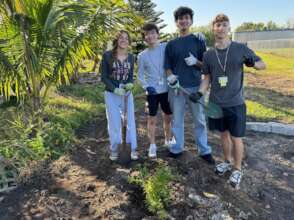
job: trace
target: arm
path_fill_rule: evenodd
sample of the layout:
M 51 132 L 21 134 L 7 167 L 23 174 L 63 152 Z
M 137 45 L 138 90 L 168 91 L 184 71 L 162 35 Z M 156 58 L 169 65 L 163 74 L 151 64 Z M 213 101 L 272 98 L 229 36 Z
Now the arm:
M 128 60 L 130 64 L 130 69 L 128 75 L 128 79 L 126 80 L 125 84 L 132 83 L 133 83 L 134 67 L 134 56 L 131 54 L 128 55 Z
M 171 69 L 166 69 L 166 72 L 167 76 L 174 74 L 173 73 Z
M 210 79 L 210 74 L 206 74 L 205 73 L 204 78 L 201 83 L 200 87 L 198 91 L 202 94 L 206 94 L 204 93 L 208 90 L 210 83 L 211 77 Z
M 265 64 L 260 57 L 255 54 L 253 50 L 244 45 L 245 50 L 244 55 L 244 64 L 248 67 L 252 67 L 257 70 L 262 70 L 266 68 L 266 66 Z
M 164 66 L 167 76 L 169 76 L 173 74 L 172 69 L 172 58 L 171 56 L 172 52 L 171 45 L 169 42 L 166 46 L 165 51 L 164 62 Z
M 111 72 L 109 65 L 109 57 L 107 57 L 106 53 L 104 53 L 102 59 L 100 66 L 101 79 L 102 81 L 105 85 L 107 90 L 111 91 L 113 92 L 115 88 L 115 85 L 114 85 L 109 77 L 110 73 L 111 75 L 110 70 Z
M 206 47 L 205 36 L 201 33 L 199 33 L 198 36 L 199 42 L 200 40 L 200 45 L 201 45 L 199 53 L 199 57 L 198 61 L 196 65 L 200 68 L 202 69 L 204 67 L 203 62 L 203 56 L 207 49 Z
M 192 102 L 197 103 L 205 93 L 208 89 L 210 85 L 211 81 L 210 68 L 208 62 L 207 56 L 205 55 L 204 54 L 203 61 L 204 59 L 203 64 L 204 79 L 203 79 L 197 92 L 194 92 L 189 95 L 189 98 Z
M 145 73 L 144 62 L 142 56 L 142 54 L 139 54 L 138 59 L 138 79 L 142 87 L 146 90 L 147 86 L 148 87 L 147 83 L 145 79 Z
M 199 67 L 201 69 L 203 66 L 203 62 L 198 60 L 197 59 L 196 66 Z
M 257 61 L 254 63 L 254 64 L 253 68 L 257 70 L 262 70 L 266 69 L 266 64 L 261 60 Z
M 190 52 L 188 57 L 185 58 L 185 61 L 188 66 L 193 66 L 202 69 L 203 67 L 203 54 L 206 50 L 206 47 L 205 38 L 203 34 L 202 33 L 200 38 L 199 36 L 200 36 L 198 32 L 198 35 L 196 35 L 195 43 L 198 44 L 197 47 L 198 48 L 200 48 L 197 51 L 197 55 L 195 56 Z
M 166 73 L 167 77 L 167 81 L 169 85 L 172 85 L 178 82 L 177 76 L 173 73 L 172 68 L 172 61 L 173 63 L 172 56 L 172 49 L 170 44 L 168 43 L 166 47 L 165 52 L 164 66 Z

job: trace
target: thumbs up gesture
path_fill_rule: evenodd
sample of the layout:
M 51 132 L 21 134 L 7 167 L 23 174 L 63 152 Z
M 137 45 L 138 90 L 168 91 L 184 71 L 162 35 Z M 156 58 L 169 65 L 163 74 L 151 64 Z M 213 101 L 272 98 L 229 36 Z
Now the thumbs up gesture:
M 189 52 L 189 56 L 184 59 L 187 65 L 190 66 L 196 65 L 196 64 L 198 60 L 191 52 Z

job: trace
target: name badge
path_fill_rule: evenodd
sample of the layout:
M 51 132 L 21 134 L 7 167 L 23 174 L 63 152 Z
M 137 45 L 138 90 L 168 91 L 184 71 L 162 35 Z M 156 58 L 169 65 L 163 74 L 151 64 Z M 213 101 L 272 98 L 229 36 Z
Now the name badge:
M 228 82 L 228 77 L 226 76 L 220 76 L 222 77 L 218 77 L 218 81 L 220 85 L 220 87 L 226 87 Z

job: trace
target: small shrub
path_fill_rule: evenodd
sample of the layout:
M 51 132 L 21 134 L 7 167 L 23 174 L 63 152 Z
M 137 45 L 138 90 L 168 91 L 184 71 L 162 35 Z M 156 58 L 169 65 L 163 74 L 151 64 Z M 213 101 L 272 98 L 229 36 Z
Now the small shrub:
M 72 142 L 74 138 L 74 131 L 68 127 L 64 127 L 59 124 L 46 123 L 48 124 L 44 127 L 42 136 L 44 141 L 44 145 L 48 152 L 50 152 L 50 157 L 54 159 L 58 158 L 61 155 L 68 150 L 70 145 Z
M 161 219 L 167 219 L 168 215 L 166 208 L 170 201 L 170 193 L 169 182 L 175 179 L 175 176 L 173 175 L 168 167 L 158 167 L 154 174 L 150 174 L 146 166 L 142 166 L 144 167 L 139 167 L 139 171 L 137 175 L 129 177 L 129 182 L 139 185 L 143 188 L 145 195 L 146 199 L 146 203 L 149 211 L 157 215 Z

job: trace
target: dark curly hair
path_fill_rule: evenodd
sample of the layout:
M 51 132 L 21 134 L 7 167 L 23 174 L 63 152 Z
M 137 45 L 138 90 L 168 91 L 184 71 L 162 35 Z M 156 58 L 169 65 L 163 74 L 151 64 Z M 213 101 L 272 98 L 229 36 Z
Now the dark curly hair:
M 192 21 L 193 19 L 193 17 L 194 13 L 192 9 L 188 7 L 180 6 L 182 7 L 177 8 L 174 12 L 174 18 L 176 22 L 180 17 L 181 17 L 187 14 L 190 15 Z

